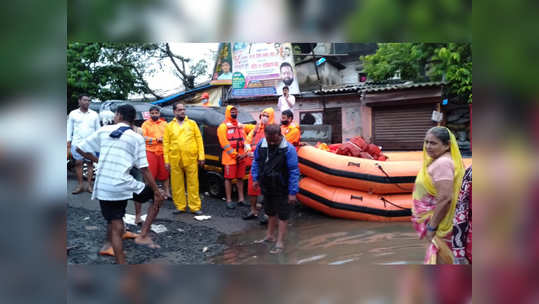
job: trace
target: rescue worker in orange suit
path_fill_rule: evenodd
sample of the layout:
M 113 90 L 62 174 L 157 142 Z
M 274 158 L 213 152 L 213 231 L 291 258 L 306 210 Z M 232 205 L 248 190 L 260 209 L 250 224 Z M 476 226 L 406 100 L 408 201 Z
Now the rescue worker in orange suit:
M 142 125 L 140 129 L 134 129 L 137 133 L 141 132 L 145 140 L 146 146 L 146 153 L 150 171 L 155 181 L 159 180 L 162 181 L 165 193 L 165 198 L 171 198 L 169 174 L 165 167 L 163 152 L 163 136 L 167 123 L 165 119 L 160 117 L 160 107 L 155 105 L 150 107 L 150 119 L 147 119 Z M 135 201 L 135 224 L 142 224 L 143 222 L 141 218 L 141 203 Z
M 205 93 L 202 93 L 201 98 L 201 102 L 202 106 L 207 107 L 211 106 L 210 105 L 209 98 L 209 94 L 207 92 L 203 92 Z
M 247 154 L 245 151 L 244 146 L 245 135 L 243 125 L 237 121 L 238 109 L 232 105 L 228 105 L 225 114 L 225 121 L 219 126 L 217 131 L 219 142 L 223 150 L 222 155 L 222 162 L 224 169 L 226 204 L 227 208 L 234 209 L 237 205 L 231 200 L 232 184 L 232 179 L 239 179 L 237 185 L 239 203 L 246 205 L 244 201 L 243 181 L 246 171 L 247 162 L 246 158 Z
M 293 112 L 290 110 L 286 110 L 282 112 L 281 119 L 281 132 L 285 139 L 295 147 L 296 151 L 298 150 L 300 142 L 300 130 L 298 126 L 293 122 Z
M 248 154 L 248 159 L 252 162 L 254 155 L 254 151 L 259 142 L 265 137 L 264 130 L 265 126 L 270 124 L 274 124 L 274 109 L 270 107 L 263 110 L 260 114 L 260 120 L 252 131 L 248 135 L 246 139 L 245 144 L 246 150 Z M 248 184 L 248 194 L 250 197 L 250 210 L 247 214 L 242 217 L 245 220 L 255 219 L 259 216 L 259 212 L 256 207 L 257 198 L 261 196 L 261 192 L 260 188 L 254 189 L 252 183 L 253 183 L 251 175 L 249 175 Z M 263 222 L 263 219 L 260 220 Z
M 191 213 L 198 215 L 202 214 L 201 207 L 201 200 L 199 194 L 198 166 L 203 166 L 205 158 L 204 149 L 201 134 L 197 123 L 186 116 L 184 105 L 178 102 L 174 102 L 173 109 L 175 118 L 167 124 L 163 138 L 163 147 L 165 166 L 170 173 L 171 179 L 172 197 L 177 210 L 172 213 L 177 214 L 185 212 L 188 205 Z M 186 201 L 185 187 L 185 183 L 187 186 L 188 199 Z

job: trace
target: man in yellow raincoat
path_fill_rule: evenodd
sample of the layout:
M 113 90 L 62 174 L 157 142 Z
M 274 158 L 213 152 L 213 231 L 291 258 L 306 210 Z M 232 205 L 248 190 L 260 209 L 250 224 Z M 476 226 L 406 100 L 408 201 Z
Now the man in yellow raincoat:
M 224 167 L 225 189 L 227 208 L 234 209 L 236 204 L 231 199 L 232 185 L 231 181 L 235 179 L 241 180 L 237 184 L 239 202 L 246 205 L 244 201 L 243 182 L 243 178 L 246 173 L 247 160 L 246 158 L 247 154 L 244 149 L 244 141 L 246 136 L 243 125 L 237 121 L 238 109 L 230 104 L 226 109 L 225 116 L 225 120 L 218 128 L 217 133 L 220 145 L 223 149 L 222 156 L 222 163 Z
M 163 138 L 163 150 L 165 166 L 171 174 L 171 184 L 173 201 L 177 209 L 173 214 L 178 214 L 186 211 L 187 204 L 192 213 L 198 215 L 202 214 L 201 207 L 201 200 L 199 195 L 198 166 L 203 166 L 205 157 L 203 144 L 201 134 L 198 126 L 195 121 L 189 119 L 185 114 L 185 106 L 177 101 L 173 106 L 175 118 L 167 124 Z M 188 205 L 186 200 L 184 177 L 187 185 L 188 199 Z

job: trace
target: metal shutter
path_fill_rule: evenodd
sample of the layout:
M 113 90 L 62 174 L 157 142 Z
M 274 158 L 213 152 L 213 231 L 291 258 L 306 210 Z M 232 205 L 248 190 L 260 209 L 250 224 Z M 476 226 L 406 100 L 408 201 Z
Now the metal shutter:
M 427 130 L 436 125 L 431 119 L 433 110 L 436 110 L 436 104 L 421 104 L 416 105 L 377 107 L 373 107 L 372 111 L 373 115 L 373 142 L 377 145 L 383 147 L 383 150 L 422 150 L 424 138 Z
M 332 130 L 331 132 L 332 134 L 331 143 L 342 143 L 342 119 L 341 108 L 327 108 L 325 113 L 323 117 L 324 124 L 328 124 L 332 126 Z

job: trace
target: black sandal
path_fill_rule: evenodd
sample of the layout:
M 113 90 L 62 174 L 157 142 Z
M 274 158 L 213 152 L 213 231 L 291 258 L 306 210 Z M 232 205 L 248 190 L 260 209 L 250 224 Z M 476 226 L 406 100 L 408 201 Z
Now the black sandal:
M 254 219 L 258 217 L 258 215 L 253 213 L 254 212 L 249 212 L 249 213 L 243 216 L 242 219 L 245 220 L 249 220 Z
M 268 252 L 271 254 L 279 254 L 283 252 L 284 248 L 285 247 L 279 246 L 275 246 Z
M 272 243 L 276 241 L 275 239 L 265 238 L 257 240 L 256 240 L 252 243 L 259 244 L 268 243 Z

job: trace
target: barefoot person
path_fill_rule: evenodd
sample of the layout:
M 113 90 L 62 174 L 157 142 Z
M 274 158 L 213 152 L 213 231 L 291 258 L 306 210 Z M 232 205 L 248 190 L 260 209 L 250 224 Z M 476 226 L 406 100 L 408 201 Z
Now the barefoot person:
M 134 132 L 131 127 L 135 117 L 136 112 L 132 105 L 120 105 L 117 110 L 114 119 L 116 124 L 102 127 L 83 141 L 76 149 L 78 153 L 98 163 L 98 168 L 92 198 L 99 200 L 102 213 L 108 224 L 106 240 L 101 252 L 110 251 L 111 245 L 118 264 L 125 264 L 125 257 L 122 247 L 122 237 L 124 230 L 123 218 L 127 204 L 127 200 L 132 199 L 139 202 L 145 202 L 153 197 L 154 205 L 142 229 L 141 235 L 134 240 L 137 244 L 154 245 L 148 234 L 149 226 L 156 215 L 165 196 L 159 190 L 148 168 L 144 140 L 142 136 Z M 139 168 L 149 186 L 136 180 L 128 173 L 133 166 Z M 100 152 L 99 159 L 87 151 Z
M 271 242 L 275 241 L 275 230 L 278 230 L 275 246 L 271 249 L 270 254 L 276 254 L 281 253 L 284 249 L 284 238 L 291 210 L 291 206 L 296 200 L 296 195 L 298 191 L 299 173 L 297 153 L 293 145 L 285 140 L 278 125 L 273 124 L 265 127 L 265 137 L 258 145 L 255 151 L 251 171 L 254 189 L 260 187 L 261 191 L 264 196 L 264 209 L 269 218 L 268 226 L 265 238 L 256 242 Z
M 68 148 L 75 162 L 75 168 L 78 182 L 78 186 L 72 192 L 72 194 L 78 194 L 86 190 L 86 191 L 91 192 L 93 187 L 92 185 L 93 173 L 93 163 L 87 158 L 85 158 L 75 151 L 75 147 L 85 139 L 100 128 L 100 122 L 99 115 L 94 111 L 88 108 L 90 99 L 87 95 L 83 94 L 78 99 L 79 108 L 70 112 L 68 116 L 67 125 L 67 142 Z M 83 162 L 87 162 L 88 166 L 88 185 L 85 190 L 83 186 L 83 175 L 82 168 Z

